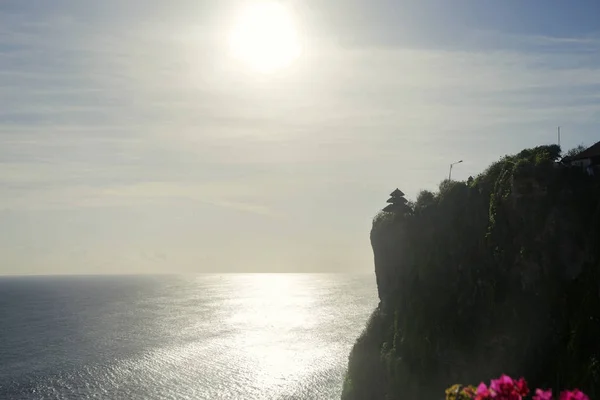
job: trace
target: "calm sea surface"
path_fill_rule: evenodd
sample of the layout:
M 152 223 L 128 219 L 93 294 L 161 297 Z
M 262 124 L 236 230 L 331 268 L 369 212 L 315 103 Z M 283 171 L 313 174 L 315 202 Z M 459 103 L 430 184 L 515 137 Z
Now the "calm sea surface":
M 0 399 L 339 399 L 349 351 L 377 302 L 374 275 L 296 274 L 229 274 L 188 277 L 106 277 L 0 278 Z

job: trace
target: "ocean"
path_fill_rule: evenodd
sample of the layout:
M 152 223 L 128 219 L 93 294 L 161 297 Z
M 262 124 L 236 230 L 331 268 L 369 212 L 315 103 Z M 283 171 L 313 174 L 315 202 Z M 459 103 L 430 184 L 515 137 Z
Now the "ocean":
M 377 303 L 374 275 L 314 274 L 221 274 L 188 276 L 0 277 L 0 399 L 172 399 L 234 399 L 239 400 L 266 399 L 339 399 L 350 349 Z

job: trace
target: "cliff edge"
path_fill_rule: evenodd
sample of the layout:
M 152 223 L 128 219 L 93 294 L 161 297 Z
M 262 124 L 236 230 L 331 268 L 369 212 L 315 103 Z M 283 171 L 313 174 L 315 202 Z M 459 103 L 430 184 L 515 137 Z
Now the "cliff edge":
M 600 181 L 580 169 L 559 164 L 560 147 L 553 145 L 524 150 L 519 154 L 502 158 L 477 177 L 466 182 L 443 181 L 437 194 L 425 191 L 405 207 L 385 207 L 392 212 L 382 212 L 374 218 L 371 236 L 380 302 L 352 349 L 342 395 L 343 400 L 439 399 L 444 397 L 444 389 L 455 383 L 476 384 L 504 373 L 514 376 L 525 376 L 533 387 L 579 387 L 594 398 L 600 395 Z

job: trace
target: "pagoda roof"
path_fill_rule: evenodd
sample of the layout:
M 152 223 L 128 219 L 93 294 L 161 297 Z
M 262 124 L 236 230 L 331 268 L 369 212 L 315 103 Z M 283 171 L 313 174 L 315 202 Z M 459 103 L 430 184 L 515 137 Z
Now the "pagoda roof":
M 397 210 L 397 205 L 393 204 L 390 204 L 383 208 L 383 211 L 388 212 L 393 212 Z
M 597 143 L 577 154 L 573 156 L 569 157 L 565 157 L 564 161 L 573 161 L 600 156 L 600 142 L 597 142 Z
M 403 204 L 407 203 L 407 200 L 403 197 L 392 197 L 387 200 L 387 203 L 397 204 L 399 203 L 403 203 Z
M 390 196 L 395 197 L 401 197 L 406 195 L 402 192 L 402 191 L 397 188 L 390 194 Z
M 383 211 L 388 212 L 393 212 L 406 211 L 410 210 L 410 207 L 403 203 L 393 203 L 395 204 L 390 204 L 383 208 Z

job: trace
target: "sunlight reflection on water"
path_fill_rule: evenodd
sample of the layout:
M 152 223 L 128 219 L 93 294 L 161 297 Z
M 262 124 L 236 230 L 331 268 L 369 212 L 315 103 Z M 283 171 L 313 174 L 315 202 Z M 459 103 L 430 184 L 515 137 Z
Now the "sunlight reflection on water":
M 228 274 L 191 277 L 129 278 L 56 278 L 49 280 L 0 280 L 0 303 L 6 313 L 4 328 L 0 333 L 0 398 L 116 399 L 338 399 L 349 351 L 377 302 L 373 275 L 285 274 Z

